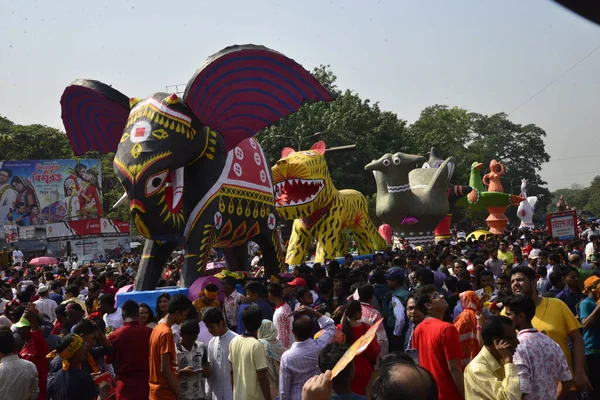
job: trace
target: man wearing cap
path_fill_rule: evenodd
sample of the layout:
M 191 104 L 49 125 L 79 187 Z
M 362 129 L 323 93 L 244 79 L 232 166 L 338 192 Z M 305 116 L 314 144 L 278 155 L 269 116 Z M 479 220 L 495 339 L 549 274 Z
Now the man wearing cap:
M 385 275 L 388 287 L 392 292 L 391 300 L 389 304 L 387 326 L 388 335 L 390 339 L 390 351 L 398 350 L 402 350 L 403 344 L 401 337 L 404 331 L 405 319 L 405 306 L 409 293 L 404 286 L 404 270 L 400 267 L 393 267 L 387 270 Z
M 538 249 L 532 249 L 529 254 L 528 257 L 529 264 L 527 265 L 535 271 L 537 271 L 540 250 Z
M 56 315 L 55 310 L 58 304 L 53 300 L 49 298 L 49 290 L 48 286 L 42 285 L 38 287 L 38 293 L 41 298 L 34 302 L 35 306 L 37 310 L 40 314 L 45 315 L 49 317 L 50 321 L 56 321 Z
M 32 362 L 36 367 L 38 373 L 39 389 L 39 393 L 38 400 L 46 400 L 46 386 L 49 367 L 46 357 L 49 351 L 49 347 L 39 326 L 37 313 L 33 304 L 29 304 L 26 310 L 21 318 L 14 326 L 18 333 L 25 343 L 19 354 L 20 358 Z

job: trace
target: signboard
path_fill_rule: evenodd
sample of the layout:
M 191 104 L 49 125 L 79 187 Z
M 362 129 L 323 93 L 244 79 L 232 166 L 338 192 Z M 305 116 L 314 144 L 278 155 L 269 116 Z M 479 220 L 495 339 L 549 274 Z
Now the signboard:
M 98 237 L 118 237 L 129 236 L 130 231 L 130 227 L 128 222 L 103 218 L 97 218 L 95 219 L 88 219 L 68 221 L 48 224 L 45 226 L 46 230 L 46 240 L 52 241 Z
M 553 237 L 557 237 L 560 241 L 566 241 L 578 238 L 579 232 L 578 233 L 577 216 L 576 211 L 573 210 L 569 211 L 550 213 L 546 215 L 547 227 L 549 235 Z
M 34 226 L 63 221 L 69 221 L 92 218 L 98 218 L 103 217 L 101 181 L 102 183 L 100 159 L 70 160 L 42 160 L 8 161 L 0 162 L 0 225 Z

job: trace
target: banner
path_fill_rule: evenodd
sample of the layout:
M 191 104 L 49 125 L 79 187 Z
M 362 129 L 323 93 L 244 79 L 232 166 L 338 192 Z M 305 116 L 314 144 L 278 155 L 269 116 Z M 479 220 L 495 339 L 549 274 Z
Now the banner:
M 556 237 L 561 241 L 572 240 L 578 238 L 578 233 L 577 216 L 575 211 L 567 211 L 563 212 L 549 213 L 546 218 L 549 236 Z
M 102 183 L 100 159 L 90 159 L 70 160 L 42 160 L 8 161 L 0 162 L 0 225 L 34 226 L 63 221 L 70 221 L 93 218 L 99 218 L 103 217 L 101 181 Z
M 130 231 L 128 222 L 101 218 L 89 219 L 78 220 L 48 224 L 46 226 L 46 240 L 51 241 L 97 237 L 120 237 L 129 236 Z

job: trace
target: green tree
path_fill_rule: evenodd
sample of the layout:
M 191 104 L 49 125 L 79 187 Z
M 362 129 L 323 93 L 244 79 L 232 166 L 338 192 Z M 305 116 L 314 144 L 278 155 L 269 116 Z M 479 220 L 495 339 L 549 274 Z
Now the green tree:
M 521 178 L 528 179 L 528 196 L 538 196 L 538 204 L 536 208 L 536 220 L 541 221 L 550 199 L 550 192 L 544 187 L 546 184 L 539 175 L 542 165 L 550 159 L 545 150 L 544 141 L 546 134 L 544 130 L 534 124 L 522 125 L 511 122 L 505 113 L 500 113 L 489 116 L 475 113 L 456 107 L 451 108 L 444 105 L 434 105 L 423 110 L 419 119 L 407 129 L 408 144 L 415 152 L 423 154 L 428 152 L 432 146 L 437 147 L 444 157 L 454 156 L 456 164 L 453 180 L 453 184 L 468 184 L 471 164 L 476 161 L 482 162 L 486 168 L 493 158 L 506 166 L 506 172 L 501 181 L 507 193 L 520 194 Z M 514 212 L 507 211 L 507 216 L 515 221 L 519 220 Z M 458 217 L 463 215 L 459 212 Z
M 546 212 L 553 212 L 557 211 L 556 204 L 561 196 L 563 195 L 569 207 L 577 210 L 578 214 L 584 217 L 600 217 L 600 176 L 596 176 L 587 187 L 578 184 L 574 184 L 569 188 L 558 189 L 552 193 L 551 201 Z
M 260 133 L 257 137 L 267 157 L 272 164 L 280 158 L 281 150 L 285 147 L 291 147 L 297 150 L 299 140 L 305 150 L 318 140 L 324 140 L 329 147 L 352 144 L 357 144 L 357 151 L 326 155 L 329 168 L 335 186 L 339 189 L 350 188 L 355 189 L 367 195 L 375 193 L 375 182 L 372 176 L 364 170 L 364 166 L 373 159 L 391 151 L 396 151 L 403 148 L 403 137 L 406 127 L 406 122 L 400 119 L 392 112 L 382 111 L 377 103 L 361 99 L 359 95 L 349 90 L 341 92 L 335 84 L 336 78 L 327 65 L 313 69 L 313 75 L 328 88 L 337 99 L 332 102 L 311 103 L 303 105 L 300 110 Z M 326 132 L 317 138 L 305 138 L 316 132 Z

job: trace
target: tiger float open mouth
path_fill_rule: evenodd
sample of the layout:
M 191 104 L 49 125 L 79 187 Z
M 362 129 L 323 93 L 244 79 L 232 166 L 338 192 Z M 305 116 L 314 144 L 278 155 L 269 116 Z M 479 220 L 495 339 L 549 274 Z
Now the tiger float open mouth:
M 320 192 L 325 187 L 325 183 L 323 179 L 287 179 L 287 180 L 274 184 L 273 188 L 275 195 L 275 201 L 276 207 L 296 206 L 309 203 L 316 199 Z

